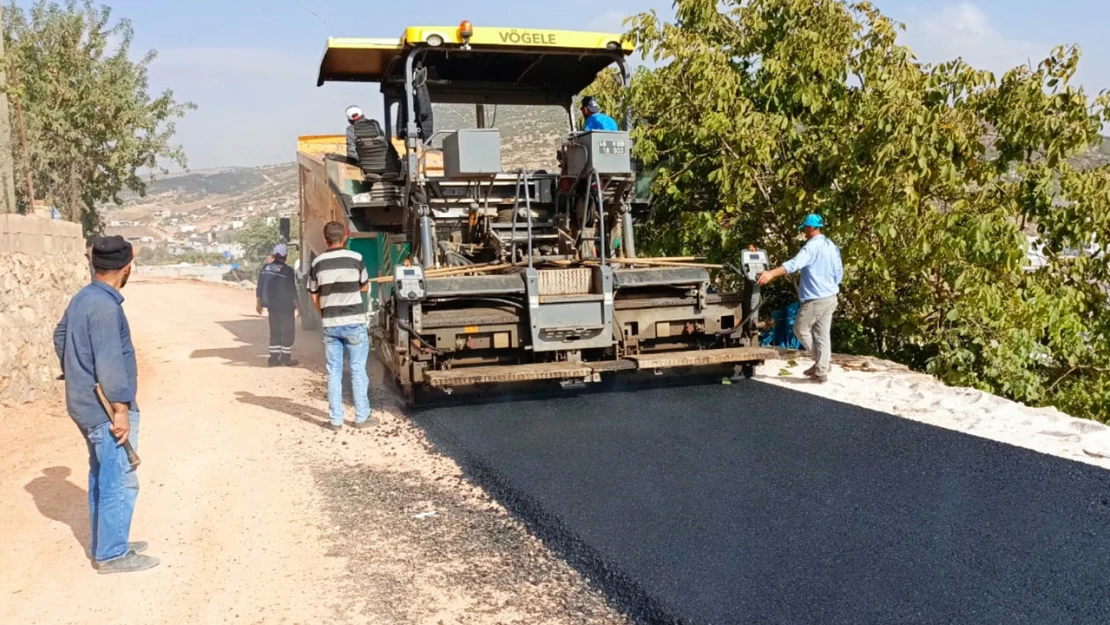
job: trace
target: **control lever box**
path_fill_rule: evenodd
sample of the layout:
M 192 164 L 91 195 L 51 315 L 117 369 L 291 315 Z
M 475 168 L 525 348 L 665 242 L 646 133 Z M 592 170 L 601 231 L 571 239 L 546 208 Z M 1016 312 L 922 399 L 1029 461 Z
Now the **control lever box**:
M 632 145 L 628 131 L 590 131 L 572 135 L 566 145 L 566 175 L 577 176 L 584 170 L 595 169 L 599 175 L 626 175 L 632 173 L 631 155 Z
M 443 152 L 444 174 L 447 179 L 490 179 L 501 173 L 501 139 L 498 129 L 466 129 L 453 132 L 444 137 L 442 148 Z

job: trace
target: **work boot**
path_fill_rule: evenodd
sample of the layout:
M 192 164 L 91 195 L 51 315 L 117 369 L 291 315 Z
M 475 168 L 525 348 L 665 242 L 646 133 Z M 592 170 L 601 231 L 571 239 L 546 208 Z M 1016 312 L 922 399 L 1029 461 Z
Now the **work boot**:
M 281 364 L 282 366 L 286 366 L 290 367 L 298 365 L 299 361 L 289 357 L 282 359 Z
M 149 544 L 145 541 L 134 541 L 127 544 L 128 551 L 136 553 L 141 553 L 147 550 Z M 91 561 L 93 556 L 89 555 Z
M 130 550 L 124 557 L 102 563 L 95 563 L 94 566 L 99 574 L 106 574 L 136 572 L 150 569 L 156 566 L 160 563 L 159 559 L 151 556 L 139 555 Z
M 268 361 L 268 365 L 269 367 L 273 367 L 277 366 L 281 364 L 279 359 L 274 357 L 270 357 Z
M 343 428 L 342 424 L 337 425 L 329 422 L 324 426 L 329 430 L 337 432 Z
M 377 421 L 373 415 L 370 415 L 365 421 L 361 422 L 356 421 L 352 427 L 356 429 L 365 429 L 373 427 L 377 425 Z
M 817 365 L 815 364 L 808 369 L 803 372 L 804 376 L 812 378 L 817 377 Z

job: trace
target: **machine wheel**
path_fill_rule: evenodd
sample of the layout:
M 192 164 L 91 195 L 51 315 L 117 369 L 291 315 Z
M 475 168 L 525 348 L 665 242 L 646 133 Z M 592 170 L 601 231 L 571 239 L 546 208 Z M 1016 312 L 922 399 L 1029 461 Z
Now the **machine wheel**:
M 755 373 L 755 363 L 745 363 L 741 365 L 741 372 L 744 378 L 749 380 L 753 378 Z

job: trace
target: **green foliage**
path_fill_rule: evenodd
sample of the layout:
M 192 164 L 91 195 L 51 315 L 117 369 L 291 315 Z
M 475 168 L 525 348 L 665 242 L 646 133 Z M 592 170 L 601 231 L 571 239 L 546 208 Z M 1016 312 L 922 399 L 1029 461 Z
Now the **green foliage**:
M 156 56 L 152 50 L 137 62 L 128 57 L 134 32 L 128 19 L 112 22 L 110 8 L 87 1 L 68 0 L 63 4 L 39 0 L 28 12 L 13 4 L 4 8 L 5 66 L 9 79 L 9 96 L 22 104 L 36 197 L 52 202 L 67 219 L 84 222 L 87 232 L 98 233 L 102 228 L 96 206 L 108 202 L 119 203 L 123 190 L 145 193 L 145 183 L 137 172 L 141 169 L 166 172 L 165 163 L 185 164 L 184 151 L 170 143 L 175 130 L 174 121 L 196 106 L 176 102 L 170 90 L 153 99 L 148 94 L 148 66 Z M 16 179 L 22 181 L 27 173 L 22 158 L 18 157 Z M 12 106 L 13 136 L 19 136 L 19 124 Z M 17 184 L 17 193 L 26 196 L 26 186 Z
M 136 256 L 140 265 L 160 265 L 182 263 L 219 265 L 227 262 L 221 253 L 211 253 L 192 251 L 185 252 L 174 256 L 164 247 L 143 247 Z
M 236 242 L 244 246 L 244 258 L 249 262 L 260 262 L 270 255 L 275 245 L 281 242 L 280 223 L 278 219 L 274 218 L 268 221 L 264 216 L 250 220 L 235 238 Z M 294 216 L 291 220 L 291 235 L 299 230 L 297 220 Z M 287 261 L 291 264 L 297 259 L 297 252 L 291 249 Z
M 843 249 L 846 273 L 835 337 L 839 350 L 882 355 L 934 373 L 949 383 L 972 386 L 1035 404 L 1053 404 L 1080 416 L 1110 419 L 1110 262 L 1101 254 L 1066 260 L 1060 252 L 1090 242 L 1110 250 L 1110 168 L 1079 170 L 1068 161 L 1098 145 L 1110 95 L 1088 96 L 1073 80 L 1079 59 L 1078 48 L 1058 48 L 1036 66 L 1014 68 L 1000 78 L 957 61 L 925 66 L 895 40 L 900 27 L 867 3 L 832 0 L 678 0 L 674 24 L 647 12 L 631 19 L 631 36 L 657 69 L 639 71 L 625 97 L 639 122 L 634 132 L 636 156 L 657 171 L 652 221 L 640 228 L 640 247 L 661 254 L 704 254 L 714 261 L 734 261 L 743 246 L 755 242 L 781 262 L 800 248 L 796 225 L 810 211 L 825 215 L 831 236 Z M 1026 271 L 1025 225 L 1037 228 L 1048 262 L 1042 270 Z M 785 280 L 768 295 L 773 302 L 793 300 L 792 284 Z
M 174 258 L 174 262 L 182 262 L 191 264 L 222 265 L 228 262 L 221 253 L 203 252 L 189 251 L 181 254 Z
M 149 265 L 168 264 L 172 261 L 172 257 L 168 250 L 164 247 L 142 247 L 137 254 L 136 258 L 140 265 Z

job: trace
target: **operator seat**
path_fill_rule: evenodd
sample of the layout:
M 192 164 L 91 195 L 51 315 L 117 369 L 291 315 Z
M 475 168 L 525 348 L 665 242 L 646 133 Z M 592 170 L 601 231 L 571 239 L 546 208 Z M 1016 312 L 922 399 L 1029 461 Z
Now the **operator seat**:
M 394 148 L 377 120 L 369 119 L 364 117 L 353 123 L 356 140 L 356 149 L 359 160 L 359 166 L 368 182 L 387 181 L 394 182 L 401 179 L 401 161 Z

